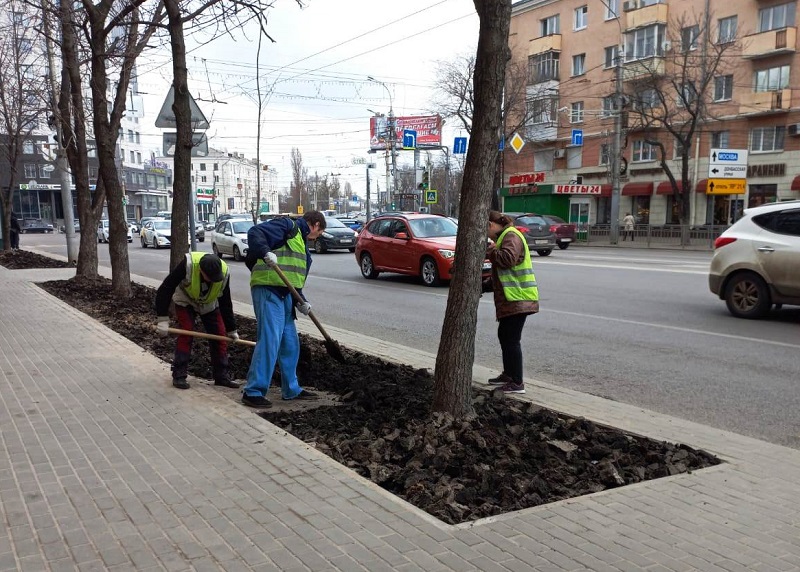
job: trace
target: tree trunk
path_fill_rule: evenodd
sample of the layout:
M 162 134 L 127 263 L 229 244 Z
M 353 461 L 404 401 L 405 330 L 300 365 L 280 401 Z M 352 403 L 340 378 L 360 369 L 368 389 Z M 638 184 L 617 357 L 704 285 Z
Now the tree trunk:
M 485 256 L 488 214 L 496 163 L 501 115 L 502 96 L 506 66 L 511 54 L 507 45 L 510 22 L 511 0 L 473 0 L 480 20 L 480 28 L 474 76 L 475 103 L 470 145 L 467 156 L 460 201 L 459 222 L 455 259 L 456 271 L 451 283 L 436 363 L 434 392 L 432 410 L 446 412 L 458 417 L 470 416 L 473 412 L 471 398 L 472 372 L 478 305 L 481 292 L 482 263 Z
M 173 179 L 173 199 L 171 223 L 171 240 L 170 269 L 175 268 L 189 251 L 188 232 L 188 218 L 190 201 L 191 183 L 192 128 L 185 41 L 179 0 L 165 0 L 164 4 L 168 15 L 168 23 L 173 63 L 173 77 L 174 97 L 173 110 L 176 120 L 177 143 L 175 149 Z

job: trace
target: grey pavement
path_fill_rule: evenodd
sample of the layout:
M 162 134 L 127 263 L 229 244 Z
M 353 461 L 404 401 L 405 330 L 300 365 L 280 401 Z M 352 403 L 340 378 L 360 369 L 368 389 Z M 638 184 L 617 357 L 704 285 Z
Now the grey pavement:
M 672 417 L 531 380 L 525 398 L 547 407 L 660 440 L 679 442 L 710 451 L 726 461 L 720 466 L 595 494 L 457 526 L 441 522 L 374 485 L 261 418 L 232 399 L 232 392 L 195 380 L 189 392 L 171 388 L 169 365 L 37 287 L 33 282 L 72 276 L 73 270 L 0 270 L 0 513 L 5 525 L 0 531 L 0 570 L 282 570 L 631 571 L 787 571 L 800 569 L 800 452 Z M 330 334 L 344 345 L 415 367 L 432 368 L 436 356 L 331 327 Z M 475 367 L 476 381 L 498 372 Z M 314 335 L 310 321 L 300 320 L 300 330 Z M 238 313 L 253 315 L 250 307 L 237 304 Z

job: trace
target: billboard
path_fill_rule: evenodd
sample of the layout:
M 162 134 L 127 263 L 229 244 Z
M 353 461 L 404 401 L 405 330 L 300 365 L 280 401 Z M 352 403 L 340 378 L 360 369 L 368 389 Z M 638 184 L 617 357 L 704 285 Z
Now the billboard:
M 403 139 L 403 131 L 407 129 L 417 131 L 417 147 L 436 146 L 441 145 L 441 131 L 442 121 L 440 115 L 430 115 L 428 116 L 403 116 L 395 118 L 396 125 L 395 136 L 396 148 L 401 148 Z M 389 135 L 388 118 L 384 116 L 372 116 L 370 120 L 370 150 L 383 150 L 387 148 L 390 139 Z

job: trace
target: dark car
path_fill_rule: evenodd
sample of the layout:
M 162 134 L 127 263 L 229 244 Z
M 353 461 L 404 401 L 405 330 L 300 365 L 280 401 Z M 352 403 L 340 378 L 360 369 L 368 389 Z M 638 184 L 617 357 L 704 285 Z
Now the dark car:
M 340 250 L 345 249 L 351 252 L 355 252 L 356 242 L 357 236 L 356 232 L 344 224 L 338 219 L 330 217 L 325 217 L 326 223 L 326 229 L 318 238 L 308 240 L 309 248 L 313 248 L 318 253 L 324 253 L 330 250 Z
M 40 219 L 24 219 L 23 223 L 20 226 L 20 233 L 24 234 L 27 233 L 54 233 L 54 228 L 52 224 L 46 223 Z
M 571 243 L 575 241 L 576 225 L 573 223 L 568 223 L 559 217 L 552 215 L 542 215 L 542 217 L 550 223 L 550 229 L 556 236 L 556 241 L 559 248 L 563 250 L 567 249 Z
M 556 235 L 551 229 L 550 223 L 541 215 L 533 213 L 503 213 L 507 216 L 511 218 L 516 228 L 522 233 L 525 238 L 530 251 L 534 251 L 541 256 L 549 256 L 556 246 Z
M 352 218 L 338 218 L 339 221 L 356 232 L 360 232 L 364 225 L 356 219 Z

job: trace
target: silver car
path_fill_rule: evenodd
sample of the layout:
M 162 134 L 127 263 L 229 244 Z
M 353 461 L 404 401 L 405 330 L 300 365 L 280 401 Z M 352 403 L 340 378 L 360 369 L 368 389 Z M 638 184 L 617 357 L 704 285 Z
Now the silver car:
M 212 235 L 211 239 L 213 252 L 221 258 L 226 254 L 233 256 L 235 260 L 242 261 L 247 254 L 248 247 L 247 242 L 247 234 L 250 228 L 254 226 L 253 220 L 248 219 L 227 219 L 218 223 Z
M 709 273 L 709 286 L 711 291 L 725 301 L 731 314 L 737 317 L 753 319 L 765 316 L 774 304 L 779 309 L 783 304 L 800 305 L 800 201 L 788 201 L 764 205 L 746 210 L 743 217 L 716 239 L 714 252 Z

